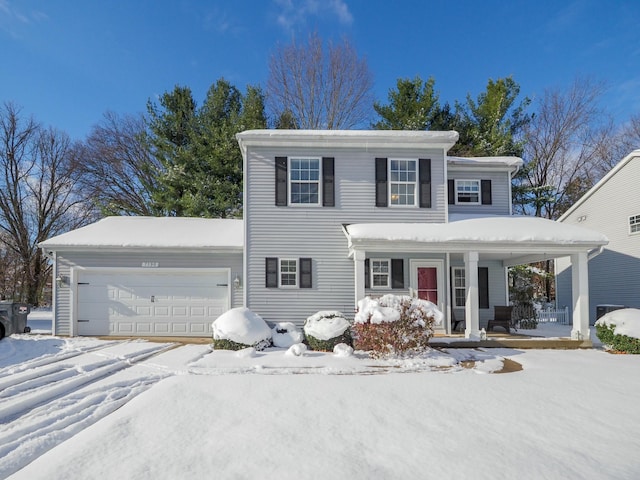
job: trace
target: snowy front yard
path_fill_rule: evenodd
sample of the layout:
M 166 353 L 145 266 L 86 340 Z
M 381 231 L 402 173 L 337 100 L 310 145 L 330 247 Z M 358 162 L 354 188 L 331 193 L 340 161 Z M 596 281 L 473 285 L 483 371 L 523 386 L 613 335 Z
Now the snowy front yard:
M 206 345 L 179 346 L 138 341 L 111 342 L 85 338 L 64 339 L 43 335 L 17 335 L 0 341 L 0 478 L 35 479 L 315 478 L 377 479 L 382 478 L 638 478 L 640 474 L 640 435 L 636 434 L 640 419 L 640 356 L 610 354 L 600 350 L 466 350 L 432 351 L 416 361 L 372 361 L 361 356 L 343 357 L 311 351 L 301 357 L 286 356 L 284 348 L 249 354 L 213 351 Z M 505 358 L 520 363 L 524 369 L 511 373 L 489 373 L 501 369 Z

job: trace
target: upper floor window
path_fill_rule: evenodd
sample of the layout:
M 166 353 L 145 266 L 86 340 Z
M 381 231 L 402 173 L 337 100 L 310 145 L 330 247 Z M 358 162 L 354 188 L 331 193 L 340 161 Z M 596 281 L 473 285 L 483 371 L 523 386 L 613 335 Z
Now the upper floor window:
M 290 199 L 290 204 L 319 204 L 320 196 L 320 158 L 291 158 L 289 167 Z
M 640 232 L 640 215 L 629 216 L 629 233 L 632 233 L 631 234 Z
M 335 206 L 334 157 L 275 157 L 275 206 L 282 206 L 296 205 L 305 206 L 324 206 L 331 207 Z
M 397 160 L 391 159 L 389 162 L 389 171 L 390 205 L 415 206 L 416 202 L 417 170 L 416 160 Z
M 480 180 L 455 180 L 456 204 L 473 204 L 477 205 L 480 204 Z

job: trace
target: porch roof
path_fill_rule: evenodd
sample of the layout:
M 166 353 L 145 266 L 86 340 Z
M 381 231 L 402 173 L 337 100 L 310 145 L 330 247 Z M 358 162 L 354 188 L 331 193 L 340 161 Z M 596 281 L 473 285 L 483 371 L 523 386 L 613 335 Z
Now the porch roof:
M 490 216 L 488 217 L 464 219 L 447 223 L 366 223 L 345 225 L 344 229 L 349 243 L 350 253 L 356 250 L 404 251 L 411 252 L 456 253 L 475 251 L 493 259 L 500 259 L 507 265 L 517 265 L 601 248 L 608 243 L 607 237 L 598 232 L 579 226 L 560 223 L 537 217 L 513 216 Z

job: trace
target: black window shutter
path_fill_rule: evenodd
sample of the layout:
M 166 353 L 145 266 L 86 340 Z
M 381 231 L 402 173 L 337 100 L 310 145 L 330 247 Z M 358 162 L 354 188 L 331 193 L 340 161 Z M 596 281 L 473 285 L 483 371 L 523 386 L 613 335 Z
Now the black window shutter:
M 403 259 L 391 259 L 391 266 L 392 288 L 404 288 L 404 268 L 403 270 L 404 263 Z
M 484 205 L 492 205 L 492 201 L 491 180 L 481 180 L 481 203 Z
M 376 189 L 376 207 L 388 207 L 387 192 L 387 158 L 376 158 L 375 161 Z
M 421 208 L 431 208 L 431 159 L 419 159 L 419 200 Z
M 278 258 L 272 257 L 267 257 L 265 260 L 265 284 L 266 288 L 278 288 Z
M 312 288 L 312 258 L 299 258 L 300 278 L 300 288 Z
M 369 259 L 365 259 L 364 261 L 365 277 L 364 281 L 365 283 L 365 288 L 370 288 L 370 263 Z
M 334 172 L 334 158 L 330 157 L 322 157 L 322 169 L 323 183 L 322 190 L 323 206 L 335 206 Z
M 287 193 L 287 157 L 276 157 L 275 162 L 276 167 L 275 170 L 275 206 L 287 206 L 288 203 L 287 198 L 288 194 Z
M 448 192 L 448 204 L 450 205 L 455 204 L 456 193 L 455 190 L 455 182 L 453 179 L 449 179 L 448 182 L 447 186 Z
M 479 304 L 479 308 L 488 309 L 489 307 L 489 288 L 488 267 L 478 267 L 478 288 Z

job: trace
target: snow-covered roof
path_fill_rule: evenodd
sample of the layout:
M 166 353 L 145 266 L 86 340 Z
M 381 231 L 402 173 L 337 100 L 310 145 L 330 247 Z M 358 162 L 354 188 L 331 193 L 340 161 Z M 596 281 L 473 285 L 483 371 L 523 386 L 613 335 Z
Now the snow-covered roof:
M 235 134 L 243 153 L 248 146 L 318 147 L 331 147 L 378 148 L 413 149 L 420 148 L 443 148 L 447 150 L 457 142 L 459 135 L 457 131 L 413 131 L 391 130 L 299 130 L 263 129 L 259 130 L 250 130 Z
M 168 217 L 114 216 L 105 218 L 87 226 L 57 236 L 40 243 L 39 246 L 48 250 L 67 250 L 77 248 L 86 249 L 99 247 L 104 248 L 179 248 L 236 250 L 241 251 L 243 247 L 243 221 L 236 219 L 215 219 Z
M 455 246 L 467 245 L 469 250 L 481 247 L 509 245 L 514 250 L 518 245 L 535 246 L 583 246 L 587 248 L 595 248 L 608 244 L 608 239 L 600 233 L 586 228 L 561 223 L 537 217 L 511 216 L 494 216 L 489 217 L 465 219 L 448 223 L 379 223 L 353 224 L 346 226 L 346 231 L 351 243 L 378 241 L 419 243 L 433 245 L 442 250 L 444 244 Z
M 637 157 L 640 162 L 640 149 L 638 149 L 633 151 L 623 159 L 612 169 L 598 182 L 579 199 L 557 220 L 562 222 L 566 219 L 596 192 L 626 165 L 632 160 Z
M 521 158 L 513 156 L 500 156 L 478 157 L 463 157 L 447 156 L 447 162 L 449 166 L 473 167 L 477 166 L 507 168 L 513 170 L 519 169 L 524 163 Z

